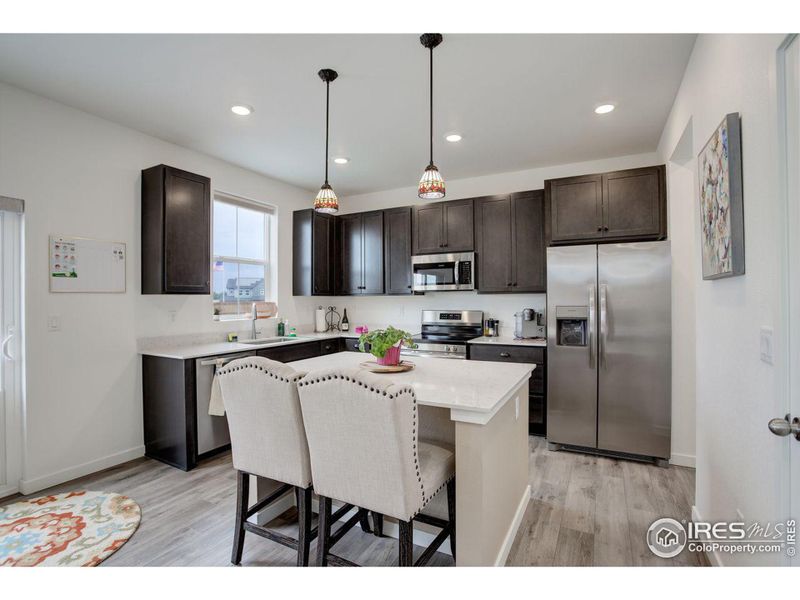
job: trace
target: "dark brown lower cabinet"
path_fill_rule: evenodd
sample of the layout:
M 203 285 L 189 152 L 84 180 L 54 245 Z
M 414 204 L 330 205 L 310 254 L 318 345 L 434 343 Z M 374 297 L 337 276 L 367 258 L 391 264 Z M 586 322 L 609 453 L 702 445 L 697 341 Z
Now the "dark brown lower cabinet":
M 536 365 L 529 383 L 529 434 L 545 436 L 547 427 L 546 419 L 547 413 L 546 388 L 546 348 L 517 345 L 468 344 L 468 359 L 501 362 L 527 363 Z
M 197 367 L 197 363 L 214 357 L 179 359 L 143 355 L 142 360 L 143 388 L 143 425 L 146 456 L 186 471 L 193 469 L 200 460 L 230 447 L 226 445 L 207 452 L 201 451 L 203 437 L 198 423 L 199 411 L 207 410 L 207 406 L 201 406 L 200 398 L 208 398 L 207 391 L 198 398 L 199 385 L 210 386 L 210 373 L 198 378 L 198 368 L 205 369 L 212 366 Z M 257 350 L 257 355 L 281 362 L 289 362 L 341 351 L 340 338 L 334 338 L 329 340 L 313 341 Z

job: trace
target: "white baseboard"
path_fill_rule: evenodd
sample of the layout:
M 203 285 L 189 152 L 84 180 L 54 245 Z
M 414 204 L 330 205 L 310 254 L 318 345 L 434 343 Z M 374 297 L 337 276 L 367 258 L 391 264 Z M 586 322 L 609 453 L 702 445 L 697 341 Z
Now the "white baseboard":
M 711 554 L 704 552 L 705 555 L 711 565 L 717 567 L 723 567 L 724 564 L 719 553 L 713 550 Z M 704 520 L 698 511 L 696 506 L 694 504 L 692 507 L 692 520 L 696 522 Z
M 142 445 L 65 469 L 46 475 L 30 479 L 22 479 L 19 486 L 21 494 L 31 494 L 52 486 L 61 484 L 69 481 L 140 457 L 144 455 L 145 449 Z
M 670 457 L 670 464 L 678 466 L 688 467 L 695 468 L 696 464 L 696 458 L 694 455 L 680 454 L 673 453 Z
M 19 490 L 18 485 L 4 485 L 0 487 L 0 499 L 16 494 Z
M 531 486 L 527 485 L 524 493 L 520 500 L 515 514 L 512 523 L 507 532 L 499 552 L 495 560 L 494 566 L 505 566 L 509 554 L 523 519 L 529 503 L 531 495 Z
M 296 504 L 294 493 L 287 492 L 283 497 L 258 513 L 256 516 L 256 521 L 258 524 L 263 526 L 279 516 L 284 512 Z

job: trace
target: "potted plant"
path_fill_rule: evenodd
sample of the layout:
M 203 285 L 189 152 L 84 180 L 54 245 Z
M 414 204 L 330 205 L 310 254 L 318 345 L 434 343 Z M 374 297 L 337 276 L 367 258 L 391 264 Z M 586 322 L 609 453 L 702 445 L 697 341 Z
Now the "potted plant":
M 369 345 L 369 352 L 376 357 L 377 364 L 385 366 L 397 366 L 400 362 L 400 349 L 403 344 L 410 348 L 416 348 L 416 345 L 408 332 L 390 326 L 385 329 L 379 329 L 363 333 L 359 338 L 359 348 L 361 352 L 366 352 L 366 346 Z

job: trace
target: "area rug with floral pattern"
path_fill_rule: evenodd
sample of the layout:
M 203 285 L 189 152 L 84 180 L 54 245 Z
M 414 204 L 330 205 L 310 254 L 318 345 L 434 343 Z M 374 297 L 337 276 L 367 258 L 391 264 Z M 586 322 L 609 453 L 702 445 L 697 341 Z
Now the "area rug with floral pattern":
M 95 566 L 117 551 L 135 532 L 140 522 L 141 512 L 139 505 L 129 497 L 107 492 L 78 491 L 40 497 L 0 506 L 0 566 Z

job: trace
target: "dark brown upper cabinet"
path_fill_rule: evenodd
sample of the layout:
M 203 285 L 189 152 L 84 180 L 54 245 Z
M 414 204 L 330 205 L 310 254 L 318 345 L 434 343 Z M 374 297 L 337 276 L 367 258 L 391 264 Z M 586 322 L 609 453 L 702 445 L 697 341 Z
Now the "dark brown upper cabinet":
M 545 181 L 545 205 L 548 243 L 552 245 L 564 244 L 654 240 L 666 238 L 666 190 L 664 165 L 605 173 L 556 179 Z
M 143 294 L 210 294 L 211 252 L 211 215 L 210 178 L 164 165 L 158 165 L 142 171 L 142 204 L 141 208 L 142 234 L 142 262 L 141 269 Z
M 507 195 L 478 198 L 474 201 L 476 255 L 477 265 L 477 286 L 479 293 L 516 292 L 546 292 L 546 258 L 544 227 L 544 192 L 540 190 Z
M 413 255 L 421 254 L 466 252 L 474 250 L 474 230 L 473 199 L 468 199 L 419 205 L 414 207 L 412 223 Z
M 411 233 L 412 211 L 411 207 L 402 207 L 384 211 L 384 253 L 385 275 L 385 293 L 390 294 L 412 294 Z
M 384 218 L 383 211 L 371 211 L 369 212 L 343 215 L 338 218 L 339 235 L 340 278 L 337 295 L 384 294 Z
M 312 208 L 293 212 L 293 296 L 331 296 L 335 294 L 336 254 L 336 219 L 331 215 L 315 212 Z

